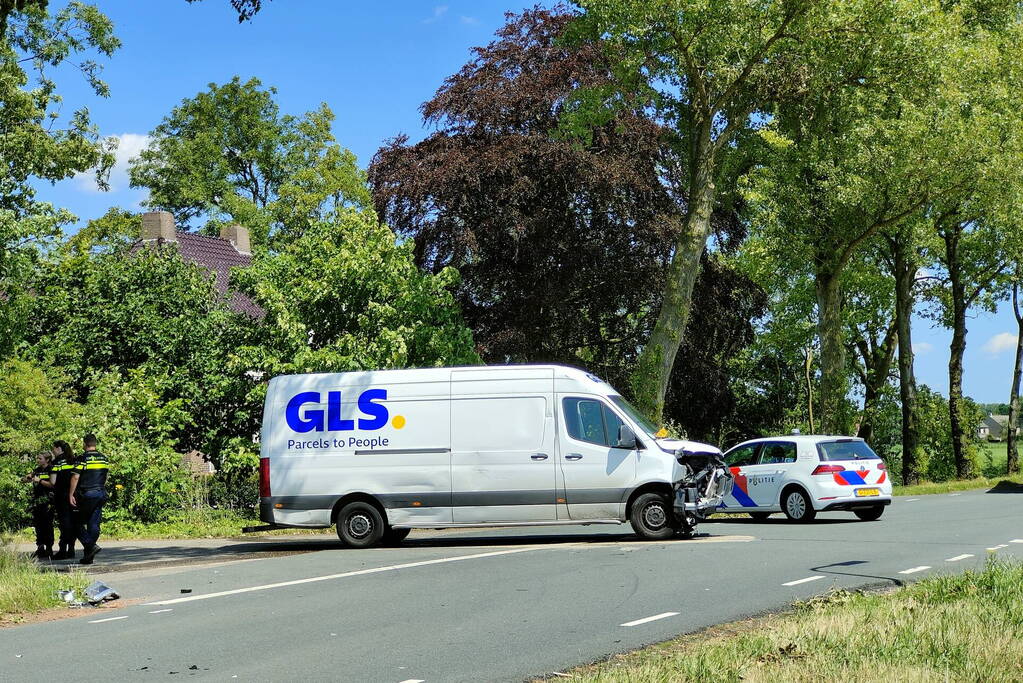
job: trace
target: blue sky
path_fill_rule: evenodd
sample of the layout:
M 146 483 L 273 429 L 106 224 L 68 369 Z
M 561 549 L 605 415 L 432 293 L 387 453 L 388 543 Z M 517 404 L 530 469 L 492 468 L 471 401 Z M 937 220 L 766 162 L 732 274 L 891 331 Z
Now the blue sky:
M 212 82 L 223 83 L 235 76 L 259 78 L 265 85 L 276 87 L 282 112 L 300 114 L 326 102 L 336 115 L 334 134 L 365 166 L 384 141 L 402 132 L 417 140 L 425 134 L 418 109 L 437 87 L 468 60 L 470 47 L 488 43 L 508 11 L 518 11 L 535 3 L 453 0 L 441 3 L 403 0 L 387 3 L 366 3 L 331 0 L 270 0 L 252 22 L 239 24 L 227 0 L 207 0 L 191 5 L 182 0 L 101 0 L 100 7 L 112 20 L 124 47 L 105 65 L 104 76 L 112 92 L 108 99 L 95 98 L 74 74 L 62 74 L 58 84 L 68 111 L 86 104 L 103 134 L 120 136 L 122 143 L 110 193 L 100 193 L 86 177 L 40 186 L 39 198 L 72 210 L 83 222 L 103 214 L 111 205 L 137 209 L 144 193 L 128 188 L 123 165 L 145 143 L 145 135 L 182 99 L 193 96 Z M 965 380 L 965 392 L 981 402 L 1006 402 L 1009 394 L 1016 325 L 1009 306 L 1004 303 L 996 314 L 977 313 L 970 321 Z M 918 381 L 946 393 L 949 333 L 919 318 L 914 328 Z

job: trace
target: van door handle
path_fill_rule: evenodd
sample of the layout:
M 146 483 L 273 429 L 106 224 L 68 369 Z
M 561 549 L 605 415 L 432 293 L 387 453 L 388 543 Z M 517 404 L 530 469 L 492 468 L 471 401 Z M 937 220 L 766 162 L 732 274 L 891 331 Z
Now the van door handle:
M 565 456 L 566 461 L 567 460 L 579 460 L 583 458 L 582 454 L 576 453 L 570 453 Z
M 535 461 L 540 461 L 548 459 L 548 455 L 543 453 L 538 453 L 531 456 L 531 459 Z

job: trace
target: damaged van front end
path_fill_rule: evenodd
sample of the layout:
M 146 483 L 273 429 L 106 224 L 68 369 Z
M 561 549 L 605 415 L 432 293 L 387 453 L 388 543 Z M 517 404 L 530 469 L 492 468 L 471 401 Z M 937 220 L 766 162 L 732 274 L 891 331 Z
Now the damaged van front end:
M 698 523 L 710 517 L 721 505 L 731 492 L 734 481 L 733 475 L 723 460 L 721 451 L 713 446 L 697 442 L 659 439 L 658 444 L 662 449 L 674 455 L 677 463 L 672 485 L 674 493 L 673 508 L 676 523 L 681 534 L 685 536 L 693 535 Z

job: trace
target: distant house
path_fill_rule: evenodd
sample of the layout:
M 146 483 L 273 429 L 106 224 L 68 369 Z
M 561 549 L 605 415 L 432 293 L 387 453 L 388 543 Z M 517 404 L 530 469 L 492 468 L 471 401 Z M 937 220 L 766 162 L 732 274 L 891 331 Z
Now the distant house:
M 993 415 L 989 414 L 983 420 L 978 428 L 977 434 L 979 438 L 985 439 L 991 441 L 1001 441 L 1007 437 L 1008 415 Z M 1018 437 L 1021 432 L 1021 428 L 1017 426 L 1015 432 Z
M 176 230 L 173 214 L 166 212 L 149 212 L 142 215 L 142 232 L 140 241 L 133 247 L 133 251 L 141 248 L 171 244 L 175 244 L 182 259 L 205 268 L 213 275 L 216 289 L 227 301 L 233 311 L 261 319 L 265 313 L 256 303 L 246 296 L 237 292 L 228 292 L 231 267 L 246 267 L 251 265 L 252 259 L 248 230 L 243 226 L 235 224 L 223 227 L 219 238 Z

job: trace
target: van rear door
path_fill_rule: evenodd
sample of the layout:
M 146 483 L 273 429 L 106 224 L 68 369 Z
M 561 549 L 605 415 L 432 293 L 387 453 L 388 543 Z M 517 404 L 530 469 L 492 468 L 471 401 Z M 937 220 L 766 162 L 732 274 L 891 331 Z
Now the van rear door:
M 455 523 L 475 523 L 529 521 L 551 521 L 556 519 L 555 486 L 556 451 L 553 405 L 554 370 L 550 368 L 481 368 L 452 371 L 451 390 L 451 470 L 453 519 Z

